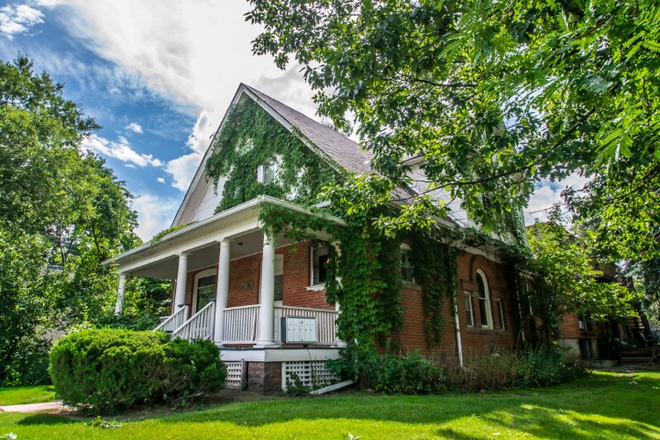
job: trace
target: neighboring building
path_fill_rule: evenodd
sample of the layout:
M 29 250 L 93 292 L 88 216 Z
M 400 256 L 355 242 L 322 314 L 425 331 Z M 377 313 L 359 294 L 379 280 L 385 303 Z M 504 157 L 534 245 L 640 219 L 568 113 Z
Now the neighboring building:
M 340 180 L 349 173 L 369 172 L 371 156 L 348 138 L 250 87 L 241 85 L 193 180 L 172 224 L 181 228 L 157 240 L 124 253 L 103 264 L 116 266 L 120 274 L 117 313 L 122 311 L 124 286 L 128 276 L 145 276 L 176 280 L 172 314 L 159 327 L 183 338 L 204 338 L 214 340 L 221 348 L 221 357 L 228 365 L 230 386 L 246 384 L 248 389 L 269 392 L 282 390 L 293 372 L 305 381 L 330 377 L 324 361 L 339 357 L 339 349 L 345 344 L 337 338 L 334 322 L 342 306 L 327 303 L 324 288 L 328 255 L 325 246 L 313 246 L 309 241 L 293 242 L 282 236 L 269 241 L 259 220 L 259 214 L 272 205 L 308 216 L 321 216 L 341 227 L 344 223 L 342 219 L 309 210 L 319 189 L 328 182 Z M 457 312 L 453 313 L 450 298 L 445 298 L 442 340 L 437 349 L 460 357 L 484 354 L 497 347 L 512 348 L 523 338 L 519 323 L 524 320 L 512 287 L 512 269 L 501 257 L 497 245 L 485 244 L 474 247 L 458 241 L 452 244 L 457 248 L 458 285 L 455 294 Z M 403 328 L 396 333 L 402 350 L 430 352 L 425 339 L 422 288 L 413 281 L 410 263 L 410 247 L 402 243 L 402 284 Z M 438 220 L 443 228 L 460 228 L 474 225 L 454 201 L 451 218 Z M 418 160 L 410 160 L 415 185 L 409 193 L 427 188 Z M 205 171 L 210 164 L 224 171 L 217 183 L 207 180 Z M 333 237 L 318 231 L 315 237 L 332 245 Z M 502 234 L 498 240 L 514 240 L 515 234 Z M 218 153 L 225 162 L 216 162 Z

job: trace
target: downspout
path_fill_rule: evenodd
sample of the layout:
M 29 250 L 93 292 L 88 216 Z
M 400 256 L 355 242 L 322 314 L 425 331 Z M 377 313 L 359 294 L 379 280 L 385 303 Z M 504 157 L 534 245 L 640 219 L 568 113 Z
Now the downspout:
M 456 290 L 452 297 L 452 307 L 454 315 L 454 321 L 456 338 L 457 348 L 457 354 L 459 362 L 459 366 L 464 367 L 462 348 L 459 319 L 458 312 Z

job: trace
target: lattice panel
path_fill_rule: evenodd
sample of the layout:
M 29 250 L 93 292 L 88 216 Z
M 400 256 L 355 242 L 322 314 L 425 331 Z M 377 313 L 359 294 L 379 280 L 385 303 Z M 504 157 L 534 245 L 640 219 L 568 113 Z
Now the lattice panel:
M 325 361 L 297 361 L 293 362 L 283 362 L 283 389 L 286 389 L 288 383 L 293 381 L 295 374 L 300 379 L 303 385 L 312 389 L 316 389 L 332 383 L 338 380 L 337 376 L 327 368 Z
M 240 389 L 242 384 L 244 363 L 241 361 L 232 361 L 228 362 L 224 362 L 227 368 L 227 372 L 226 387 L 234 389 Z

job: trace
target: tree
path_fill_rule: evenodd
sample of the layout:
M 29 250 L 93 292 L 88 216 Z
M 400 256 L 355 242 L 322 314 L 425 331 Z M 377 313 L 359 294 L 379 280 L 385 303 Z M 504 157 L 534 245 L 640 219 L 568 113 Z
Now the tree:
M 306 81 L 318 92 L 319 113 L 332 119 L 338 128 L 348 128 L 347 116 L 352 114 L 363 145 L 375 154 L 374 167 L 399 186 L 407 183 L 405 158 L 421 156 L 430 188 L 446 187 L 451 197 L 459 197 L 469 212 L 487 227 L 496 227 L 503 214 L 527 203 L 536 183 L 545 178 L 557 180 L 575 172 L 595 179 L 581 196 L 582 203 L 573 207 L 597 214 L 599 236 L 604 246 L 616 252 L 614 258 L 652 258 L 660 251 L 657 245 L 660 156 L 660 13 L 652 0 L 593 0 L 588 2 L 504 1 L 385 0 L 378 2 L 354 0 L 280 1 L 250 0 L 252 7 L 246 19 L 265 28 L 252 44 L 255 54 L 271 54 L 281 69 L 292 59 L 302 65 Z M 637 202 L 632 210 L 625 209 L 625 201 Z
M 608 279 L 600 267 L 601 260 L 595 250 L 593 233 L 585 228 L 574 227 L 569 229 L 558 222 L 556 214 L 548 223 L 537 223 L 526 230 L 533 257 L 529 264 L 538 277 L 542 294 L 540 298 L 544 304 L 542 312 L 555 321 L 560 315 L 568 313 L 587 314 L 598 320 L 612 320 L 630 315 L 633 310 L 633 302 L 639 299 L 638 293 L 627 288 L 614 279 Z
M 124 186 L 104 164 L 102 160 L 79 148 L 81 140 L 99 127 L 92 119 L 85 117 L 79 107 L 62 96 L 62 85 L 53 82 L 48 73 L 35 74 L 30 59 L 21 55 L 12 63 L 0 62 L 0 384 L 34 383 L 45 379 L 46 351 L 49 343 L 44 333 L 100 316 L 110 311 L 117 277 L 113 270 L 101 266 L 102 261 L 136 244 L 138 239 L 133 232 L 136 222 L 136 214 L 130 207 L 131 196 Z

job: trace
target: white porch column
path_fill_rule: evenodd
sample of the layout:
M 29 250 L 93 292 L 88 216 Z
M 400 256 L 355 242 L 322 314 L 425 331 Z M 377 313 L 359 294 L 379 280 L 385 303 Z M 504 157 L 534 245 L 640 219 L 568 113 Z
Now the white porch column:
M 181 307 L 185 305 L 186 287 L 187 273 L 188 253 L 182 253 L 179 255 L 178 270 L 176 285 L 175 302 L 175 306 L 173 312 L 174 314 Z
M 124 302 L 125 298 L 126 284 L 127 277 L 125 273 L 120 273 L 117 294 L 115 309 L 115 315 L 119 315 L 123 312 Z
M 217 289 L 216 293 L 215 318 L 214 340 L 219 343 L 223 341 L 224 311 L 227 306 L 229 287 L 229 271 L 231 255 L 230 254 L 230 248 L 231 240 L 225 239 L 220 242 Z
M 259 316 L 260 320 L 259 333 L 259 337 L 256 345 L 272 345 L 274 342 L 274 329 L 273 325 L 274 317 L 274 295 L 275 273 L 275 256 L 274 239 L 269 239 L 268 235 L 265 231 L 262 259 L 260 298 L 260 307 Z

